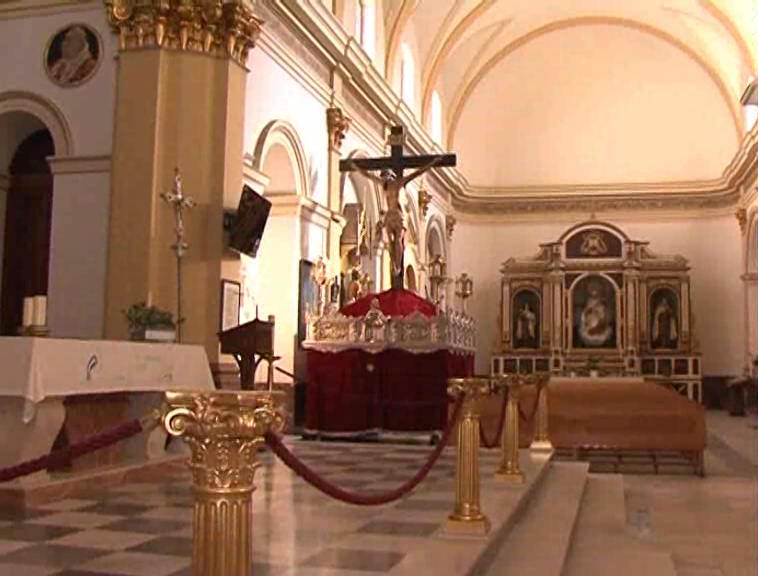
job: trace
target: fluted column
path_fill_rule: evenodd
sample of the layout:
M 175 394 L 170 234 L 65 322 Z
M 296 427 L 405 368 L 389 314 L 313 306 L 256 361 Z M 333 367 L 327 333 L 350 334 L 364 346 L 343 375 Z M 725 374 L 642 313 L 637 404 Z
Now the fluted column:
M 448 517 L 445 530 L 447 533 L 482 535 L 489 533 L 490 522 L 482 512 L 480 506 L 479 450 L 480 444 L 480 420 L 479 397 L 489 394 L 490 389 L 489 380 L 485 378 L 448 379 L 448 393 L 452 395 L 465 394 L 465 397 L 457 426 L 455 500 L 454 512 Z
M 524 475 L 521 471 L 519 459 L 519 414 L 518 410 L 522 384 L 522 377 L 517 375 L 513 376 L 502 376 L 497 382 L 497 386 L 502 388 L 504 393 L 508 393 L 505 422 L 503 429 L 501 442 L 502 454 L 501 462 L 496 472 L 496 479 L 515 484 L 520 484 L 524 482 Z
M 548 387 L 549 375 L 541 375 L 537 382 L 537 387 L 538 400 L 534 438 L 530 446 L 530 450 L 535 451 L 550 451 L 554 449 L 549 437 Z
M 254 473 L 260 465 L 257 459 L 257 449 L 263 443 L 266 432 L 281 430 L 284 420 L 277 407 L 283 399 L 282 393 L 258 392 L 231 392 L 199 393 L 167 392 L 162 422 L 169 434 L 182 437 L 190 445 L 194 495 L 192 576 L 250 576 L 252 567 L 252 494 L 254 490 Z

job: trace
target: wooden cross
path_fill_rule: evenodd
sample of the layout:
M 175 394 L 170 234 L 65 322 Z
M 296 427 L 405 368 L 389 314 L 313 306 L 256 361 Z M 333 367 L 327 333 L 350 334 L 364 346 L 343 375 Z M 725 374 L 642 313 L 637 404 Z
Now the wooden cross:
M 391 288 L 402 289 L 404 285 L 404 266 L 403 262 L 404 242 L 403 236 L 405 231 L 403 210 L 399 200 L 399 191 L 408 183 L 432 168 L 451 167 L 456 166 L 457 158 L 455 154 L 404 156 L 405 131 L 403 126 L 392 126 L 388 142 L 390 146 L 390 157 L 384 157 L 340 160 L 340 172 L 358 171 L 368 178 L 382 184 L 387 204 L 384 225 L 389 237 L 392 261 Z M 408 176 L 404 176 L 404 170 L 413 168 L 417 169 Z M 377 177 L 370 172 L 381 171 L 381 176 Z

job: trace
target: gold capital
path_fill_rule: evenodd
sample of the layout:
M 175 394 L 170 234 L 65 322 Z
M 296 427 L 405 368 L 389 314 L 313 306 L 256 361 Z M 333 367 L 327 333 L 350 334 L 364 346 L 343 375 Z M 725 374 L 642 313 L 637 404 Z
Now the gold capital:
M 249 52 L 253 48 L 260 33 L 263 21 L 253 15 L 248 3 L 244 0 L 144 0 L 104 0 L 110 25 L 119 36 L 121 51 L 147 47 L 169 48 L 228 57 L 244 66 Z
M 327 120 L 327 128 L 329 135 L 330 146 L 335 150 L 340 151 L 342 143 L 351 125 L 351 119 L 345 115 L 342 109 L 338 107 L 331 107 L 326 110 Z
M 738 208 L 736 212 L 735 211 L 735 216 L 737 220 L 742 234 L 745 234 L 747 226 L 747 210 L 744 208 Z
M 431 201 L 432 197 L 427 191 L 424 187 L 423 180 L 421 181 L 418 192 L 418 204 L 420 213 L 422 218 L 426 218 Z
M 448 240 L 451 242 L 455 226 L 457 222 L 456 218 L 452 215 L 446 215 L 445 219 L 445 223 Z

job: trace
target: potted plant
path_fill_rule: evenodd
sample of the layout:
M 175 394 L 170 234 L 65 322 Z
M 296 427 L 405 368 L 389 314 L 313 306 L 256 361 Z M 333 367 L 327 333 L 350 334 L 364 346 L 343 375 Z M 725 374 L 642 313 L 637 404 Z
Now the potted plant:
M 174 342 L 176 338 L 176 324 L 172 313 L 161 310 L 155 306 L 148 306 L 143 302 L 131 305 L 124 313 L 129 326 L 130 340 L 139 341 L 151 341 Z
M 600 359 L 593 356 L 588 359 L 588 363 L 589 373 L 590 377 L 595 378 L 599 377 L 599 373 Z

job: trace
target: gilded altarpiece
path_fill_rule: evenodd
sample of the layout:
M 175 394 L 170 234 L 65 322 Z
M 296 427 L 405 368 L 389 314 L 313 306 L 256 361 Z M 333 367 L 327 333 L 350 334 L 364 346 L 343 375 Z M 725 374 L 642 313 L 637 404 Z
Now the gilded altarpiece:
M 540 245 L 538 254 L 533 258 L 507 260 L 502 267 L 500 325 L 500 351 L 492 357 L 492 374 L 546 372 L 563 375 L 637 375 L 662 380 L 694 399 L 701 398 L 701 362 L 692 330 L 689 265 L 684 257 L 654 254 L 647 242 L 630 239 L 623 231 L 612 224 L 591 220 L 570 228 L 558 240 Z

